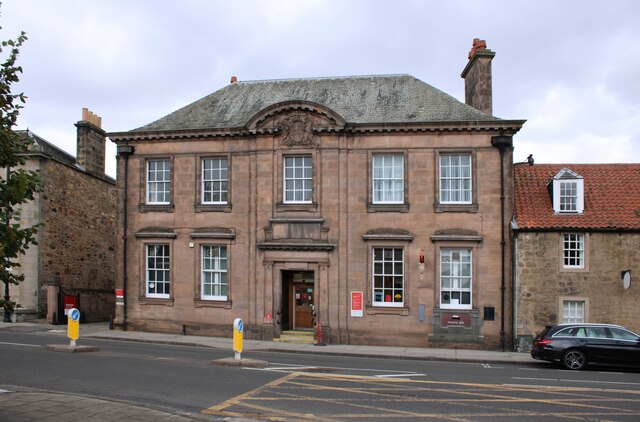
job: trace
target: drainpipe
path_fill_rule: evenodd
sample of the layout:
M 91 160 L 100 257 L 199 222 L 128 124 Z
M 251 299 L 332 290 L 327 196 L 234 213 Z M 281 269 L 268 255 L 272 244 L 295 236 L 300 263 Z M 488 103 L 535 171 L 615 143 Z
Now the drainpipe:
M 9 311 L 6 306 L 10 299 L 10 293 L 9 280 L 6 280 L 5 284 L 4 295 L 5 305 L 3 322 L 7 323 L 11 323 L 11 315 Z M 6 167 L 6 179 L 5 179 L 8 185 L 10 180 L 11 174 L 11 169 L 8 164 Z M 6 216 L 6 221 L 4 222 L 8 228 L 11 223 L 11 213 L 8 212 Z M 10 271 L 11 267 L 6 270 Z
M 129 155 L 133 154 L 134 150 L 132 146 L 126 144 L 117 147 L 117 154 L 123 158 L 123 225 L 122 248 L 122 264 L 123 268 L 122 273 L 123 299 L 123 311 L 122 330 L 127 331 L 127 195 L 128 175 L 127 177 L 128 161 Z
M 512 136 L 507 136 L 500 134 L 502 135 L 492 137 L 491 142 L 492 146 L 499 148 L 500 156 L 500 171 L 501 197 L 501 320 L 500 343 L 500 347 L 503 352 L 505 351 L 505 291 L 506 287 L 505 279 L 506 275 L 505 270 L 505 252 L 506 247 L 505 238 L 505 204 L 504 171 L 504 154 L 507 149 L 512 147 Z
M 519 347 L 516 333 L 517 331 L 516 324 L 517 308 L 516 286 L 517 282 L 516 277 L 517 277 L 516 270 L 517 249 L 518 235 L 517 226 L 512 224 L 513 234 L 513 238 L 511 242 L 511 260 L 512 264 L 511 279 L 511 305 L 512 303 L 511 311 L 511 326 L 512 350 L 518 351 Z

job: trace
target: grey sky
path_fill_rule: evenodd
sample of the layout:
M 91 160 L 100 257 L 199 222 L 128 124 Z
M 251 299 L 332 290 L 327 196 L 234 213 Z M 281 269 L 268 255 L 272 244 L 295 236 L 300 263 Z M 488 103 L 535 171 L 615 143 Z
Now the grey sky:
M 463 69 L 474 37 L 484 39 L 496 55 L 493 64 L 494 116 L 507 119 L 527 119 L 527 123 L 515 139 L 515 161 L 523 161 L 531 152 L 539 163 L 640 162 L 640 1 L 543 0 L 531 1 L 307 0 L 249 1 L 180 0 L 176 1 L 94 0 L 4 0 L 0 10 L 0 39 L 14 38 L 24 29 L 29 39 L 22 49 L 19 63 L 25 70 L 14 92 L 23 91 L 29 98 L 19 120 L 18 129 L 28 129 L 75 155 L 75 126 L 85 106 L 101 117 L 105 131 L 124 131 L 140 127 L 227 85 L 232 75 L 245 80 L 407 73 L 412 75 L 464 101 Z M 115 147 L 109 142 L 107 153 L 107 173 L 115 176 Z

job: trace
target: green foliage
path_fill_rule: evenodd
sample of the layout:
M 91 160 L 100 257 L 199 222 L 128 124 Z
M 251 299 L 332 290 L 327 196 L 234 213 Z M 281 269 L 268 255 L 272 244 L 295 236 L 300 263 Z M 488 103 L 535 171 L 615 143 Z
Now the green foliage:
M 13 131 L 20 111 L 26 99 L 23 93 L 15 94 L 11 92 L 12 84 L 19 82 L 18 74 L 22 73 L 22 68 L 16 65 L 20 47 L 28 39 L 23 31 L 15 40 L 2 41 L 0 49 L 0 57 L 6 57 L 0 66 L 0 279 L 5 285 L 18 284 L 25 278 L 20 272 L 17 260 L 30 246 L 36 244 L 36 235 L 39 225 L 28 227 L 20 227 L 20 205 L 34 199 L 34 194 L 42 190 L 38 173 L 20 167 L 25 164 L 24 154 L 30 142 L 29 137 L 21 137 Z M 16 304 L 6 296 L 0 300 L 0 308 L 13 312 Z

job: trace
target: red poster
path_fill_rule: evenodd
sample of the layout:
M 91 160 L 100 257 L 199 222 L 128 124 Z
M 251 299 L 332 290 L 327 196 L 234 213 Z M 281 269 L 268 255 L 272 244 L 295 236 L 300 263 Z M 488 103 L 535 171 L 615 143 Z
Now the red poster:
M 78 297 L 76 296 L 63 295 L 64 311 L 64 315 L 68 315 L 68 314 L 71 309 L 78 309 Z
M 353 291 L 355 292 L 351 292 L 351 317 L 363 317 L 363 292 L 359 292 Z

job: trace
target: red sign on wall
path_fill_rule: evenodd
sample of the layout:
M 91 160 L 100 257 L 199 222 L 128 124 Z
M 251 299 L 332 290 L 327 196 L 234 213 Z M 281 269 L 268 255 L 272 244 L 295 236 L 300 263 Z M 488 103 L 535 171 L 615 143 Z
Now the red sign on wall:
M 124 304 L 124 289 L 120 288 L 116 288 L 116 305 L 123 306 Z
M 452 327 L 458 327 L 471 328 L 472 324 L 471 316 L 467 313 L 451 313 L 445 312 L 441 314 L 441 327 L 445 328 Z
M 363 317 L 363 292 L 359 292 L 353 291 L 355 292 L 351 292 L 351 317 Z
M 68 315 L 68 312 L 72 309 L 76 309 L 79 307 L 78 304 L 78 297 L 76 296 L 64 295 L 63 299 L 64 307 L 64 315 Z

